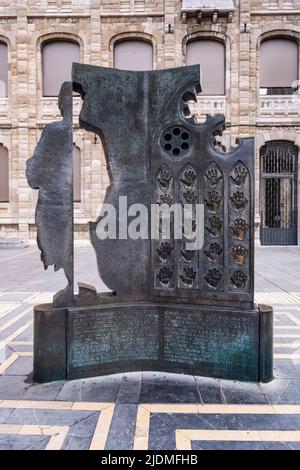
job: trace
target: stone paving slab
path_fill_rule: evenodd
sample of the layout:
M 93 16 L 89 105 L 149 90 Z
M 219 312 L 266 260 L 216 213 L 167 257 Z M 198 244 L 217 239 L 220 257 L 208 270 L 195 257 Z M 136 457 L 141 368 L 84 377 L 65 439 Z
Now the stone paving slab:
M 21 250 L 0 250 L 0 449 L 177 449 L 300 449 L 300 247 L 257 247 L 256 252 L 256 298 L 258 302 L 274 305 L 274 380 L 267 384 L 245 383 L 184 375 L 155 372 L 140 372 L 99 377 L 74 381 L 39 384 L 32 384 L 32 309 L 35 304 L 50 301 L 53 293 L 65 283 L 62 273 L 42 272 L 38 251 L 33 248 Z M 95 257 L 89 248 L 78 248 L 77 274 L 80 279 L 96 285 Z

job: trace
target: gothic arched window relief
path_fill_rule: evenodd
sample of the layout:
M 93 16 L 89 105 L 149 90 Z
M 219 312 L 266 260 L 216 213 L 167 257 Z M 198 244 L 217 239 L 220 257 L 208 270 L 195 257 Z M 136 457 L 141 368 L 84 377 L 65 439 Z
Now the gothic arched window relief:
M 47 42 L 42 49 L 42 62 L 43 84 L 43 96 L 58 96 L 60 88 L 63 82 L 67 81 L 71 81 L 71 71 L 73 62 L 80 62 L 80 48 L 78 44 L 74 42 L 62 40 L 54 40 L 56 41 Z
M 8 95 L 8 60 L 7 47 L 6 43 L 2 42 L 0 42 L 0 98 L 6 98 Z
M 0 146 L 0 203 L 3 202 L 9 202 L 9 166 L 8 151 L 1 143 Z
M 145 70 L 145 71 L 153 69 L 153 51 L 152 44 L 148 42 L 141 40 L 124 40 L 116 44 L 114 48 L 114 67 L 118 69 L 139 71 L 140 70 Z
M 298 78 L 298 45 L 294 40 L 285 38 L 274 38 L 265 40 L 261 43 L 260 56 L 260 95 L 283 95 L 292 94 L 297 86 L 296 82 Z
M 225 95 L 225 45 L 220 41 L 205 39 L 200 39 L 188 42 L 186 52 L 186 64 L 189 65 L 200 64 L 202 77 L 202 95 Z

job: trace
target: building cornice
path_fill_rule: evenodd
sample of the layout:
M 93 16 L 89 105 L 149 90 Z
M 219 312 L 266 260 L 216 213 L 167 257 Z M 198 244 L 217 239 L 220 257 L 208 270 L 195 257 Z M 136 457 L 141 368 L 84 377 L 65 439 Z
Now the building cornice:
M 66 18 L 64 19 L 71 18 L 90 18 L 91 16 L 90 14 L 78 13 L 73 13 L 75 14 L 69 13 L 46 13 L 40 14 L 36 13 L 38 14 L 31 14 L 27 15 L 27 19 L 33 19 L 52 18 Z
M 164 17 L 166 13 L 162 12 L 156 12 L 150 13 L 152 12 L 146 13 L 148 12 L 144 12 L 142 13 L 121 13 L 123 14 L 117 13 L 102 13 L 101 12 L 100 17 L 107 18 L 111 18 L 109 17 L 116 18 L 120 18 L 127 17 L 125 18 L 138 17 Z
M 253 16 L 275 16 L 294 15 L 292 16 L 300 15 L 300 10 L 287 10 L 281 9 L 283 10 L 265 10 L 261 11 L 259 10 L 255 11 L 250 11 L 250 15 Z

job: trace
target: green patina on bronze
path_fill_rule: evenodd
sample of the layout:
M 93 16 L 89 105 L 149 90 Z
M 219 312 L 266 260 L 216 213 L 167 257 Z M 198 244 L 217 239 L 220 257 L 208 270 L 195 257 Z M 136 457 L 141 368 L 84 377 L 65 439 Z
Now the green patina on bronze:
M 69 295 L 73 287 L 71 276 L 68 290 L 52 305 L 35 308 L 34 363 L 34 380 L 41 381 L 75 378 L 134 370 L 161 370 L 241 380 L 267 381 L 272 379 L 272 308 L 254 305 L 254 142 L 252 138 L 238 140 L 236 147 L 226 150 L 217 142 L 225 127 L 223 116 L 209 117 L 200 125 L 189 112 L 187 101 L 195 100 L 200 88 L 200 67 L 196 66 L 146 72 L 124 71 L 73 63 L 73 89 L 81 94 L 83 101 L 79 123 L 81 127 L 98 135 L 103 143 L 110 181 L 104 201 L 118 208 L 120 196 L 127 196 L 127 205 L 142 204 L 150 211 L 151 204 L 192 204 L 194 217 L 196 204 L 204 205 L 204 244 L 202 249 L 192 251 L 186 248 L 186 239 L 150 239 L 150 225 L 148 239 L 99 239 L 96 231 L 99 220 L 90 223 L 90 238 L 96 254 L 99 274 L 112 293 L 98 293 L 88 286 L 80 285 L 79 295 Z M 56 257 L 55 266 L 64 268 L 73 255 L 72 232 L 73 215 L 61 201 L 58 207 L 59 218 L 54 219 L 56 238 L 49 248 L 47 243 L 41 246 L 44 258 L 54 250 Z M 69 151 L 63 149 L 70 144 L 71 120 L 66 135 L 60 133 L 62 152 L 58 160 L 63 167 L 68 160 Z M 43 212 L 46 223 L 37 218 L 40 240 L 48 240 L 47 203 Z M 42 147 L 42 141 L 37 145 L 45 163 L 57 163 L 47 143 Z M 65 187 L 70 174 L 61 172 L 55 184 Z M 51 132 L 46 127 L 44 137 Z M 39 176 L 37 165 L 34 176 Z

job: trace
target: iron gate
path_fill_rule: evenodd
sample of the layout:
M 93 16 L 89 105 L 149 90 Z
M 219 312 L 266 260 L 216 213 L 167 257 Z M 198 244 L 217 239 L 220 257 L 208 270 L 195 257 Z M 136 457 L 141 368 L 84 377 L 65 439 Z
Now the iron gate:
M 286 141 L 272 141 L 267 143 L 261 148 L 260 155 L 260 170 L 261 178 L 260 201 L 261 215 L 260 238 L 262 245 L 293 245 L 297 244 L 297 158 L 298 148 L 293 144 Z

